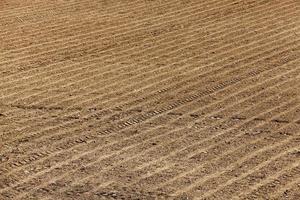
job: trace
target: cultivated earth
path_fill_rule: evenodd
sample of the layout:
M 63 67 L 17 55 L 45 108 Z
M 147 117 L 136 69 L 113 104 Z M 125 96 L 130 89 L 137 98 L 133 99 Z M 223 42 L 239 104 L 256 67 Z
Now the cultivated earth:
M 83 0 L 0 0 L 0 200 L 88 200 L 111 199 L 204 199 L 208 200 L 271 199 L 300 200 L 300 0 Z

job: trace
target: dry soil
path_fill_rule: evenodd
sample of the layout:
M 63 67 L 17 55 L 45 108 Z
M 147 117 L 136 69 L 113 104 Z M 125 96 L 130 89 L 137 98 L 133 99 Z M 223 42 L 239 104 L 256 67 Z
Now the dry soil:
M 300 0 L 82 0 L 0 0 L 0 200 L 72 200 L 125 199 L 207 199 L 225 200 L 254 199 L 300 199 Z

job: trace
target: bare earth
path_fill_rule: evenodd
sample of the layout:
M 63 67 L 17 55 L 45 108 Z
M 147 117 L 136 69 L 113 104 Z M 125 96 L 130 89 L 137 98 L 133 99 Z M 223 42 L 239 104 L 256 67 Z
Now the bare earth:
M 0 0 L 0 200 L 72 200 L 125 199 L 215 199 L 219 200 L 260 199 L 300 200 L 300 0 L 74 0 Z

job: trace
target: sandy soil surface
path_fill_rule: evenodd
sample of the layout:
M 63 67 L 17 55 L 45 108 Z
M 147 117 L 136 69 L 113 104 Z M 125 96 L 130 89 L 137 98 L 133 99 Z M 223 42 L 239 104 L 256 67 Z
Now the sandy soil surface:
M 0 0 L 0 200 L 51 200 L 146 199 L 215 199 L 219 200 L 244 199 L 300 199 L 300 2 L 296 0 L 112 0 Z

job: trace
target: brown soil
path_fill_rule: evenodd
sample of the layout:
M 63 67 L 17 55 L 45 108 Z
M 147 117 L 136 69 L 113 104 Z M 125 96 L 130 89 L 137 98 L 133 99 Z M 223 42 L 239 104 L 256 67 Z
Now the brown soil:
M 51 0 L 0 0 L 0 200 L 54 199 L 59 200 L 137 199 L 283 199 L 300 200 L 300 27 L 300 2 L 296 0 L 278 0 L 264 1 L 242 0 L 116 0 L 112 1 L 100 0 L 71 1 Z

